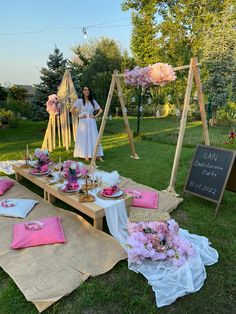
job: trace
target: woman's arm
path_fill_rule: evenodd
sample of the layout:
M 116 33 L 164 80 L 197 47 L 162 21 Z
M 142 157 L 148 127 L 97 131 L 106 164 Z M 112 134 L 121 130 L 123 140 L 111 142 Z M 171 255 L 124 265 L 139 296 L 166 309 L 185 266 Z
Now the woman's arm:
M 72 114 L 78 114 L 78 117 L 81 118 L 85 118 L 88 116 L 85 114 L 80 114 L 80 103 L 78 99 L 71 108 L 70 111 Z
M 102 108 L 100 106 L 98 109 L 98 113 L 94 116 L 93 116 L 95 119 L 99 117 L 103 112 Z

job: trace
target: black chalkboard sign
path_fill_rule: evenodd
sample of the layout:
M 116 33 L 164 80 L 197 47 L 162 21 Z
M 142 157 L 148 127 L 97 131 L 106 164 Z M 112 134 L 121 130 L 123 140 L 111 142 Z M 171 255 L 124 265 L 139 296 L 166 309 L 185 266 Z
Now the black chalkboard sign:
M 230 176 L 231 183 L 229 189 L 232 191 L 236 191 L 236 187 L 232 187 L 234 181 L 236 186 L 236 177 L 233 179 L 234 173 L 230 170 L 235 169 L 236 157 L 236 152 L 232 150 L 203 145 L 198 145 L 193 159 L 192 164 L 187 181 L 185 187 L 184 191 L 207 199 L 208 200 L 218 203 L 215 214 L 216 214 L 222 198 L 225 188 L 227 188 L 228 180 Z

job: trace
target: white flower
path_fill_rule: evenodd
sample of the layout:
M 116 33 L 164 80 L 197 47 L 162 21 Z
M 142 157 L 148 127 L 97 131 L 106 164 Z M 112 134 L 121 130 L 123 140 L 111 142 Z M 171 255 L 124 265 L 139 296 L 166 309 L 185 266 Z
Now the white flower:
M 75 170 L 77 166 L 76 163 L 73 162 L 72 164 L 71 162 L 70 169 Z
M 43 150 L 43 152 L 46 156 L 47 155 L 49 154 L 48 150 L 44 149 L 46 150 Z
M 35 153 L 39 153 L 40 151 L 39 147 L 38 149 L 37 147 L 35 150 Z

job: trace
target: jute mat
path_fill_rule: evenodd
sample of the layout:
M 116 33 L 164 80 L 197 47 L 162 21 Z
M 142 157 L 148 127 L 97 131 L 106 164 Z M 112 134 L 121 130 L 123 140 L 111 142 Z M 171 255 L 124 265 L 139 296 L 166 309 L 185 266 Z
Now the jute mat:
M 29 198 L 38 200 L 39 202 L 25 219 L 19 219 L 4 217 L 0 217 L 0 228 L 1 232 L 0 247 L 0 265 L 6 273 L 8 273 L 22 292 L 27 300 L 33 302 L 40 313 L 42 311 L 61 298 L 74 290 L 90 276 L 96 276 L 104 273 L 110 270 L 119 261 L 127 257 L 125 252 L 116 240 L 105 233 L 94 228 L 80 216 L 68 211 L 60 209 L 48 203 L 38 196 L 23 186 L 16 182 L 12 188 L 0 197 L 0 200 L 4 198 Z M 41 246 L 17 250 L 10 249 L 10 245 L 12 240 L 12 227 L 14 223 L 38 219 L 51 216 L 60 216 L 62 223 L 66 239 L 66 243 Z

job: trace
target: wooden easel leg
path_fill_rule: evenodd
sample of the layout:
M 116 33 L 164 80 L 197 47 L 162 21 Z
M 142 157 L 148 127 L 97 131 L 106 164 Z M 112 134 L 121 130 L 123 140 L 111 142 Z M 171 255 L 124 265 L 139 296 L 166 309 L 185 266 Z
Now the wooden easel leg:
M 193 79 L 193 59 L 191 59 L 188 76 L 187 86 L 185 95 L 184 104 L 181 121 L 179 134 L 176 149 L 173 165 L 171 177 L 169 185 L 165 191 L 174 195 L 179 196 L 175 191 L 175 188 L 174 188 L 176 181 L 177 172 L 179 164 L 181 153 L 184 135 L 186 126 L 187 116 L 189 106 L 192 87 Z
M 110 106 L 113 93 L 115 84 L 115 78 L 113 73 L 112 79 L 109 90 L 108 97 L 106 103 L 105 109 L 104 111 L 102 120 L 98 135 L 97 140 L 95 145 L 92 159 L 90 165 L 90 167 L 96 165 L 96 160 L 98 148 L 101 142 L 101 140 L 104 130 Z
M 209 133 L 208 130 L 206 116 L 204 102 L 204 95 L 202 90 L 202 86 L 201 82 L 200 75 L 199 67 L 197 66 L 198 62 L 197 58 L 193 58 L 193 68 L 194 76 L 198 94 L 198 99 L 200 110 L 201 117 L 203 130 L 203 133 L 205 145 L 210 145 Z
M 114 74 L 117 87 L 119 98 L 123 115 L 125 126 L 128 137 L 129 142 L 131 149 L 133 159 L 139 159 L 138 155 L 136 154 L 134 145 L 133 141 L 133 137 L 129 124 L 124 100 L 120 80 L 117 74 L 118 74 L 117 71 L 114 71 Z

